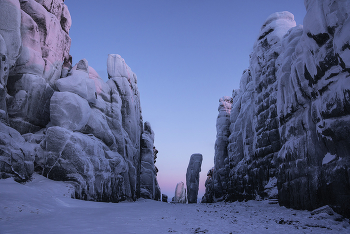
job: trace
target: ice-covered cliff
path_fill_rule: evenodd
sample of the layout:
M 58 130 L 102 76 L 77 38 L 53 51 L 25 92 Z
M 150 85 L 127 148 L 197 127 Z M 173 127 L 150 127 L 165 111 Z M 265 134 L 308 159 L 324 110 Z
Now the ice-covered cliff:
M 273 13 L 263 25 L 250 57 L 250 66 L 242 75 L 240 89 L 234 90 L 229 123 L 229 131 L 223 134 L 223 130 L 228 129 L 227 116 L 224 122 L 222 108 L 220 109 L 217 125 L 218 134 L 215 150 L 215 165 L 208 181 L 206 200 L 213 195 L 212 201 L 253 199 L 257 197 L 278 198 L 280 205 L 300 209 L 313 209 L 327 204 L 332 206 L 335 210 L 350 217 L 350 121 L 350 2 L 330 0 L 305 0 L 306 14 L 303 25 L 296 26 L 293 15 L 288 12 Z
M 149 123 L 143 124 L 139 94 L 137 86 L 137 78 L 121 56 L 114 54 L 109 55 L 107 61 L 108 81 L 104 82 L 84 58 L 72 67 L 72 59 L 69 53 L 71 41 L 69 34 L 71 23 L 71 16 L 63 0 L 0 0 L 0 164 L 0 178 L 13 176 L 20 181 L 27 181 L 35 171 L 53 180 L 74 181 L 76 188 L 76 198 L 100 201 L 116 201 L 136 198 L 142 196 L 153 199 L 160 199 L 160 192 L 156 177 L 156 168 L 154 164 L 154 134 Z

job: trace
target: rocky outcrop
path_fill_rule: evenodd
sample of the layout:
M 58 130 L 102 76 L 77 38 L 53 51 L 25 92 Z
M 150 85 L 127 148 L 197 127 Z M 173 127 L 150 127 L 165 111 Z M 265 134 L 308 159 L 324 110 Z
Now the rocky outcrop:
M 232 103 L 233 99 L 225 96 L 219 100 L 220 104 L 218 109 L 219 113 L 216 124 L 217 134 L 215 145 L 215 150 L 214 163 L 215 167 L 208 174 L 214 175 L 213 182 L 214 191 L 216 196 L 218 200 L 225 194 L 227 194 L 228 183 L 229 173 L 229 166 L 228 153 L 227 149 L 229 142 L 230 130 L 229 132 L 230 122 L 230 115 L 232 107 Z M 212 173 L 214 169 L 216 173 Z
M 154 133 L 149 122 L 145 122 L 141 140 L 141 160 L 140 183 L 141 186 L 140 191 L 140 196 L 144 198 L 154 199 L 156 200 L 160 200 L 160 191 L 156 176 L 157 174 L 156 168 L 154 164 L 155 158 L 154 135 Z
M 202 198 L 201 203 L 213 203 L 214 201 L 214 186 L 212 177 L 213 175 L 214 168 L 213 168 L 209 170 L 207 174 L 207 178 L 205 182 L 205 193 Z
M 180 203 L 187 203 L 186 189 L 183 182 L 181 182 L 176 185 L 175 194 L 174 199 L 173 197 L 173 202 Z
M 159 200 L 161 195 L 156 176 L 156 169 L 154 165 L 154 135 L 149 123 L 143 124 L 136 76 L 121 56 L 114 54 L 109 55 L 107 61 L 108 81 L 104 82 L 84 58 L 73 67 L 71 63 L 69 30 L 71 25 L 71 19 L 68 9 L 63 0 L 2 0 L 0 4 L 0 38 L 0 55 L 1 59 L 0 86 L 0 166 L 1 178 L 13 176 L 19 181 L 27 181 L 35 171 L 53 180 L 72 181 L 76 188 L 75 197 L 88 200 L 116 202 L 127 199 L 135 199 L 141 195 L 140 190 L 150 192 L 148 198 Z
M 286 12 L 276 13 L 270 16 L 263 25 L 250 57 L 250 67 L 242 75 L 240 89 L 234 91 L 230 121 L 228 150 L 229 178 L 227 189 L 217 189 L 215 178 L 226 168 L 225 164 L 215 161 L 215 168 L 213 172 L 214 188 L 210 191 L 214 193 L 214 200 L 221 200 L 223 195 L 226 200 L 254 199 L 256 197 L 276 198 L 278 190 L 279 203 L 288 207 L 311 210 L 328 204 L 337 212 L 350 216 L 350 174 L 349 141 L 348 137 L 350 120 L 349 104 L 350 50 L 350 38 L 348 33 L 350 4 L 346 1 L 325 0 L 321 1 L 309 0 L 304 2 L 307 10 L 303 26 L 296 26 L 292 15 Z M 214 158 L 225 157 L 224 151 L 216 150 Z M 222 122 L 222 128 L 226 128 L 227 124 Z
M 190 158 L 189 164 L 187 169 L 186 176 L 187 195 L 188 203 L 197 203 L 198 192 L 199 186 L 199 174 L 201 170 L 201 166 L 203 158 L 204 157 L 200 154 L 192 154 Z
M 278 155 L 279 172 L 278 177 L 278 187 L 280 198 L 280 204 L 285 206 L 306 209 L 312 209 L 328 204 L 336 211 L 350 216 L 350 141 L 348 137 L 350 130 L 349 94 L 350 86 L 349 78 L 350 74 L 350 37 L 348 32 L 350 19 L 350 5 L 348 1 L 340 1 L 328 0 L 326 1 L 305 1 L 307 12 L 304 21 L 303 33 L 295 29 L 285 36 L 283 43 L 285 53 L 278 64 L 279 66 L 278 73 L 281 77 L 279 95 L 283 101 L 279 103 L 278 107 L 282 148 Z M 299 40 L 295 47 L 295 52 L 290 56 L 289 48 L 293 47 L 293 40 Z M 290 87 L 294 87 L 294 93 L 290 96 Z

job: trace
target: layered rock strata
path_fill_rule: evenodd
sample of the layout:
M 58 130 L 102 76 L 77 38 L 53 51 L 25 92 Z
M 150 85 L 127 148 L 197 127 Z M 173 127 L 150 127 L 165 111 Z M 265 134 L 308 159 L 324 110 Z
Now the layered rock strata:
M 75 197 L 88 200 L 116 202 L 127 199 L 135 199 L 140 196 L 159 200 L 161 195 L 156 176 L 156 169 L 154 165 L 154 134 L 148 123 L 143 124 L 140 102 L 140 97 L 137 86 L 137 78 L 121 56 L 114 54 L 109 55 L 107 61 L 108 81 L 104 82 L 84 58 L 74 66 L 71 65 L 69 29 L 71 25 L 71 19 L 68 9 L 63 0 L 19 0 L 1 0 L 0 5 L 0 118 L 0 168 L 1 178 L 12 176 L 21 181 L 27 181 L 35 171 L 51 179 L 58 180 L 72 181 L 76 188 Z
M 348 1 L 322 0 L 306 0 L 305 4 L 307 12 L 304 21 L 304 26 L 296 26 L 292 14 L 286 12 L 276 13 L 270 16 L 263 25 L 250 57 L 250 66 L 242 75 L 240 89 L 234 91 L 230 119 L 229 138 L 227 147 L 229 170 L 228 189 L 215 185 L 226 167 L 225 163 L 217 162 L 217 158 L 226 158 L 225 151 L 216 147 L 215 156 L 215 170 L 213 170 L 214 186 L 208 182 L 208 190 L 206 196 L 213 193 L 213 200 L 234 200 L 253 199 L 257 197 L 278 197 L 280 205 L 294 208 L 311 210 L 328 204 L 337 212 L 350 216 L 350 157 L 349 138 L 350 114 L 349 110 L 350 45 L 349 26 L 350 6 Z M 223 134 L 218 130 L 218 142 Z M 221 128 L 226 129 L 227 123 L 223 122 Z
M 204 157 L 200 154 L 192 154 L 190 158 L 189 164 L 187 169 L 186 176 L 187 195 L 188 203 L 197 203 L 198 192 L 199 188 L 199 174 L 201 170 L 201 166 L 203 158 Z

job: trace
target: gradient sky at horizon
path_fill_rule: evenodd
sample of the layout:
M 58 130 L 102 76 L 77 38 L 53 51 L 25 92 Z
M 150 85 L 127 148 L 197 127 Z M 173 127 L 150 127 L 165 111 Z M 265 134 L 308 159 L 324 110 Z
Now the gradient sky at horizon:
M 200 175 L 199 199 L 203 196 L 205 189 L 204 185 L 207 172 L 214 164 L 214 147 L 216 136 L 216 120 L 218 112 L 219 100 L 222 96 L 231 96 L 233 89 L 238 89 L 242 72 L 249 67 L 249 57 L 261 27 L 270 14 L 280 11 L 288 11 L 294 14 L 297 24 L 303 24 L 303 19 L 306 13 L 303 0 L 292 1 L 288 0 L 248 0 L 244 1 L 230 0 L 108 0 L 95 1 L 91 0 L 81 1 L 65 0 L 72 17 L 72 26 L 70 32 L 72 43 L 70 53 L 73 58 L 73 65 L 84 57 L 106 82 L 107 78 L 107 54 L 120 54 L 137 76 L 141 102 L 143 120 L 150 122 L 155 133 L 155 146 L 159 151 L 156 165 L 159 169 L 158 180 L 163 194 L 167 194 L 170 200 L 174 195 L 175 187 L 179 181 L 186 182 L 186 171 L 191 154 L 200 152 L 203 156 L 202 171 Z

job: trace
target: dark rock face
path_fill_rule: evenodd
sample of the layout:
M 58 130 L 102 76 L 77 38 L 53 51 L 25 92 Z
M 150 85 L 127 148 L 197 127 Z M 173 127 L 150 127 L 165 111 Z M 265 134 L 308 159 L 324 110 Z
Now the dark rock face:
M 156 169 L 154 165 L 155 156 L 154 153 L 154 133 L 149 122 L 145 122 L 141 140 L 141 160 L 140 183 L 141 187 L 140 190 L 140 197 L 158 200 L 160 199 L 159 191 L 159 187 L 156 178 Z
M 224 197 L 228 200 L 254 199 L 258 196 L 275 198 L 277 189 L 280 206 L 312 210 L 325 205 L 331 206 L 335 211 L 350 217 L 350 153 L 349 129 L 350 121 L 349 103 L 350 51 L 349 20 L 350 6 L 348 1 L 322 0 L 324 1 L 308 0 L 305 4 L 307 11 L 304 21 L 304 26 L 295 26 L 292 14 L 284 12 L 271 15 L 263 26 L 251 55 L 250 68 L 243 73 L 240 90 L 234 90 L 230 121 L 230 133 L 228 147 L 229 180 L 227 188 L 217 192 L 215 179 L 226 166 L 216 161 L 213 173 L 214 188 L 207 193 L 213 193 L 213 200 L 220 200 Z M 215 154 L 215 158 L 226 155 L 218 150 Z M 208 181 L 209 188 L 213 185 Z
M 199 186 L 199 174 L 201 170 L 201 166 L 203 158 L 204 157 L 200 154 L 193 154 L 191 156 L 187 170 L 186 177 L 187 195 L 188 203 L 197 203 L 198 192 Z
M 162 202 L 166 202 L 167 204 L 168 200 L 168 196 L 164 194 L 162 194 Z
M 205 184 L 205 189 L 206 187 L 205 193 L 202 198 L 201 203 L 213 203 L 214 201 L 214 186 L 212 177 L 213 175 L 214 168 L 213 168 L 209 170 L 207 174 L 207 178 Z
M 281 76 L 280 87 L 280 97 L 287 97 L 278 107 L 280 123 L 280 131 L 282 143 L 282 148 L 278 155 L 279 168 L 278 181 L 278 186 L 280 197 L 280 204 L 285 206 L 311 210 L 324 205 L 330 205 L 337 212 L 350 216 L 350 156 L 349 126 L 350 122 L 348 106 L 350 85 L 349 79 L 350 71 L 350 62 L 349 33 L 345 33 L 349 27 L 350 2 L 334 1 L 305 1 L 307 10 L 304 22 L 303 32 L 294 30 L 285 36 L 283 45 L 285 49 L 284 57 L 289 61 L 280 59 L 278 72 Z M 289 98 L 286 94 L 291 86 L 296 94 Z M 293 46 L 293 40 L 299 40 L 292 55 L 289 51 Z
M 73 67 L 69 53 L 71 40 L 68 33 L 71 25 L 71 19 L 68 9 L 63 0 L 0 0 L 0 151 L 0 168 L 1 178 L 12 176 L 19 181 L 27 181 L 35 171 L 54 180 L 72 181 L 76 187 L 75 196 L 80 199 L 115 202 L 127 199 L 135 199 L 140 196 L 140 188 L 146 189 L 150 194 L 149 198 L 160 200 L 161 195 L 156 176 L 154 145 L 154 135 L 149 123 L 143 124 L 136 76 L 121 56 L 113 54 L 108 56 L 107 65 L 109 80 L 105 83 L 84 58 Z M 140 177 L 141 171 L 146 172 Z

